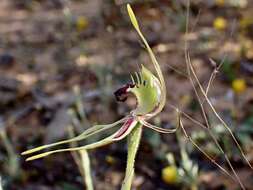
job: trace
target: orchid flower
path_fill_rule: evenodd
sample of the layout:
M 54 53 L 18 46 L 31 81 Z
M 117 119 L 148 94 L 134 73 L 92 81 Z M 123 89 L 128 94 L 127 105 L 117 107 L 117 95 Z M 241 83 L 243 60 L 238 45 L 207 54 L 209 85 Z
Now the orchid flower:
M 99 141 L 93 143 L 78 147 L 71 148 L 59 149 L 54 150 L 32 156 L 26 159 L 26 161 L 29 161 L 48 156 L 49 155 L 60 152 L 86 150 L 92 149 L 106 145 L 111 143 L 117 141 L 121 140 L 128 136 L 135 127 L 139 125 L 149 128 L 162 133 L 174 133 L 177 129 L 166 129 L 154 126 L 147 121 L 152 118 L 161 112 L 165 105 L 166 99 L 166 88 L 164 80 L 161 69 L 156 59 L 152 50 L 148 44 L 146 40 L 139 27 L 139 25 L 132 9 L 128 3 L 127 9 L 131 22 L 141 39 L 144 44 L 149 55 L 157 75 L 154 74 L 143 65 L 141 67 L 141 72 L 135 72 L 134 76 L 131 75 L 131 82 L 125 85 L 114 93 L 115 96 L 118 101 L 125 101 L 129 93 L 135 95 L 137 103 L 135 109 L 131 111 L 128 115 L 121 119 L 111 124 L 101 125 L 96 125 L 88 129 L 79 135 L 73 138 L 66 140 L 61 141 L 54 143 L 45 145 L 23 152 L 22 155 L 26 155 L 40 151 L 44 149 L 54 147 L 58 145 L 84 140 L 96 134 L 120 125 L 121 123 L 122 125 L 116 132 L 105 138 Z
M 216 116 L 230 133 L 236 143 L 238 148 L 249 165 L 252 167 L 242 151 L 239 144 L 226 124 L 220 117 L 215 110 L 207 96 L 208 90 L 213 78 L 211 78 L 206 91 L 205 92 L 199 81 L 191 64 L 189 54 L 187 51 L 187 42 L 185 46 L 185 51 L 188 74 L 196 94 L 200 103 L 207 127 L 198 121 L 192 118 L 184 112 L 179 111 L 175 106 L 170 106 L 178 112 L 178 123 L 176 128 L 172 129 L 166 129 L 149 124 L 150 119 L 158 115 L 164 108 L 166 101 L 166 87 L 162 72 L 153 52 L 140 29 L 138 22 L 130 5 L 128 3 L 127 9 L 131 22 L 142 41 L 150 57 L 155 73 L 153 73 L 142 64 L 140 72 L 135 72 L 131 77 L 131 81 L 119 89 L 114 94 L 117 101 L 125 101 L 131 92 L 136 98 L 136 107 L 128 115 L 117 121 L 111 124 L 101 125 L 96 125 L 86 130 L 79 135 L 73 138 L 42 146 L 23 152 L 22 155 L 29 155 L 47 148 L 51 148 L 59 145 L 81 141 L 93 136 L 94 135 L 110 129 L 118 127 L 118 129 L 112 134 L 105 138 L 95 142 L 78 147 L 67 148 L 61 149 L 57 149 L 35 155 L 27 158 L 26 160 L 29 161 L 45 157 L 59 152 L 88 150 L 100 147 L 123 139 L 128 136 L 128 154 L 125 178 L 123 182 L 121 190 L 130 190 L 134 173 L 134 163 L 140 140 L 143 127 L 149 128 L 162 133 L 172 133 L 176 132 L 177 128 L 181 127 L 184 135 L 193 145 L 226 174 L 233 179 L 238 181 L 244 190 L 244 187 L 223 150 L 213 135 L 209 130 L 210 126 L 206 118 L 207 118 L 193 82 L 194 78 L 196 81 L 201 91 L 212 110 Z M 183 123 L 180 117 L 180 113 L 195 124 L 207 129 L 216 144 L 225 157 L 236 178 L 235 178 L 224 168 L 217 163 L 213 158 L 203 151 L 193 139 L 187 133 L 183 125 Z M 189 14 L 189 0 L 188 3 L 188 9 L 187 14 Z M 188 30 L 188 19 L 187 21 L 187 32 Z M 193 77 L 190 76 L 192 72 Z

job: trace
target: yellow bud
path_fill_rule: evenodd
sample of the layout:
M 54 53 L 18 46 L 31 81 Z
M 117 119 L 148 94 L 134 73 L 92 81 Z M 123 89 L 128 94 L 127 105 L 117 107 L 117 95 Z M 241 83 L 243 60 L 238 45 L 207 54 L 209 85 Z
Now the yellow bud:
M 226 19 L 225 19 L 222 17 L 218 17 L 214 20 L 213 24 L 214 28 L 218 30 L 223 30 L 227 27 L 227 23 Z
M 78 31 L 82 31 L 82 30 L 86 29 L 87 25 L 88 27 L 88 22 L 87 18 L 83 17 L 79 17 L 76 22 L 76 26 Z
M 109 155 L 107 155 L 105 159 L 107 163 L 113 165 L 116 161 L 114 157 Z
M 241 93 L 245 91 L 247 87 L 246 83 L 244 79 L 234 79 L 236 80 L 232 81 L 232 88 L 235 93 Z
M 173 184 L 177 182 L 178 178 L 177 168 L 174 166 L 168 166 L 164 168 L 163 167 L 162 174 L 162 178 L 165 183 L 169 184 Z

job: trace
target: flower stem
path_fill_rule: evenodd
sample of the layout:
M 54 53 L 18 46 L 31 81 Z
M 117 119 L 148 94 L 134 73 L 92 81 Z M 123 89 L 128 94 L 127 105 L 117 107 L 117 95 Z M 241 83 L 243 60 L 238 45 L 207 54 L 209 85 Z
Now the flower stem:
M 84 150 L 79 150 L 77 154 L 77 152 L 72 152 L 72 155 L 77 165 L 84 182 L 87 190 L 94 190 L 92 178 L 91 171 L 90 161 L 89 156 L 87 150 L 83 149 Z M 69 135 L 71 139 L 72 137 L 73 139 L 74 135 L 73 127 L 69 127 Z M 71 147 L 77 147 L 77 143 L 76 142 L 72 142 L 71 145 Z
M 126 168 L 125 177 L 122 185 L 121 190 L 130 190 L 131 188 L 132 183 L 134 175 L 134 166 L 136 154 L 138 149 L 141 138 L 142 130 L 142 125 L 139 123 L 137 123 L 135 127 L 128 137 L 128 149 L 127 164 Z
M 80 150 L 79 152 L 81 156 L 82 164 L 83 170 L 85 174 L 85 182 L 87 190 L 94 190 L 92 180 L 90 165 L 90 161 L 88 153 L 86 150 Z

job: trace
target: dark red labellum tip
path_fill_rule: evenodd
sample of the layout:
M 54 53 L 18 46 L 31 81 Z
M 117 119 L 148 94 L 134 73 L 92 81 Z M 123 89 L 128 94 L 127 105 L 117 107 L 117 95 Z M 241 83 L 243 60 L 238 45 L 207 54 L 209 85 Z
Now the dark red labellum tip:
M 117 91 L 114 92 L 115 97 L 117 101 L 119 101 L 123 102 L 127 100 L 127 92 L 128 94 L 127 90 L 130 88 L 132 88 L 136 85 L 132 84 L 127 84 L 125 85 L 117 90 Z

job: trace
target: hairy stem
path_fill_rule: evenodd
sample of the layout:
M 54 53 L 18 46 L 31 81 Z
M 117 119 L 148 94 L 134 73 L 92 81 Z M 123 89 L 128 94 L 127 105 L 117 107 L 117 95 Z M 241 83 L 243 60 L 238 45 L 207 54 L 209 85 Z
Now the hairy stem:
M 141 138 L 142 130 L 142 125 L 139 123 L 137 123 L 135 127 L 129 135 L 128 138 L 128 148 L 127 165 L 125 175 L 125 177 L 122 185 L 121 190 L 130 190 L 131 188 L 132 183 L 134 175 L 134 166 L 136 154 L 138 149 Z

